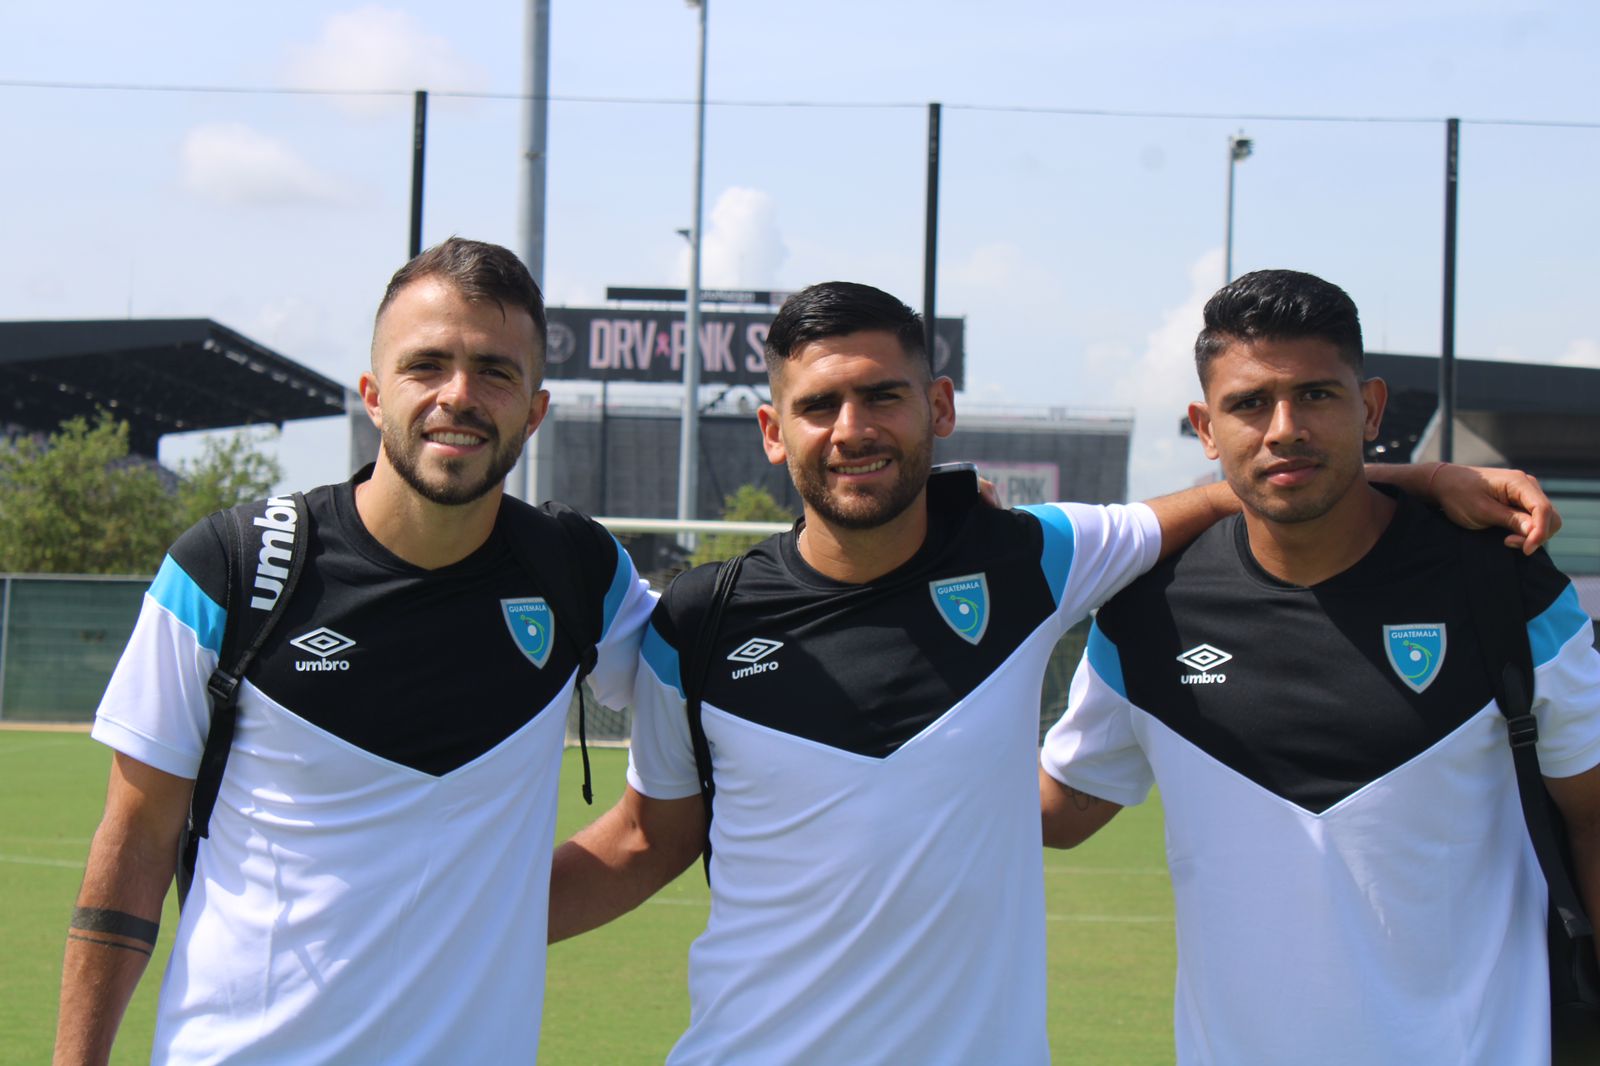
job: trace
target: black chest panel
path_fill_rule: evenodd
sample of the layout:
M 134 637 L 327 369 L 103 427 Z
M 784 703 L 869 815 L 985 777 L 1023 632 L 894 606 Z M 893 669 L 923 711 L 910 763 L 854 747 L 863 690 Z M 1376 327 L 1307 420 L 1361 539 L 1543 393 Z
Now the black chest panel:
M 930 532 L 920 552 L 896 571 L 861 586 L 832 581 L 811 569 L 798 555 L 795 531 L 772 538 L 750 551 L 727 607 L 711 657 L 704 702 L 764 727 L 868 757 L 886 758 L 981 685 L 1056 608 L 1041 567 L 1042 531 L 1033 516 L 930 496 Z M 930 586 L 968 575 L 984 579 L 987 618 L 977 645 L 963 638 L 941 612 Z M 703 572 L 675 583 L 657 612 L 655 625 L 687 662 L 681 631 L 692 639 L 697 631 L 688 628 L 700 605 L 685 602 L 686 597 L 710 592 Z M 780 642 L 782 646 L 752 661 L 763 645 L 740 654 L 752 641 Z
M 355 512 L 350 484 L 322 488 L 306 495 L 311 522 L 307 564 L 281 621 L 247 676 L 265 695 L 310 723 L 376 756 L 434 775 L 450 772 L 491 750 L 547 708 L 574 672 L 576 655 L 572 640 L 555 638 L 542 666 L 522 650 L 509 625 L 502 600 L 545 596 L 549 590 L 513 556 L 504 517 L 483 547 L 458 563 L 432 571 L 415 567 L 389 553 L 365 530 Z M 197 545 L 193 532 L 174 546 L 173 555 L 209 594 L 221 602 L 220 539 Z M 593 558 L 561 561 L 591 574 L 596 613 L 616 563 L 606 541 L 596 538 Z M 555 627 L 573 623 L 556 615 Z
M 1427 750 L 1485 707 L 1493 696 L 1460 578 L 1460 537 L 1470 535 L 1412 501 L 1402 500 L 1390 527 L 1369 554 L 1346 572 L 1311 588 L 1284 585 L 1263 572 L 1251 557 L 1243 519 L 1225 521 L 1119 594 L 1100 613 L 1096 623 L 1118 649 L 1128 700 L 1210 755 L 1258 784 L 1308 810 L 1321 812 Z M 1407 686 L 1389 655 L 1385 627 L 1444 625 L 1444 648 L 1435 674 L 1420 693 Z M 1544 578 L 1526 591 L 1534 614 L 1552 601 L 1560 586 Z M 1191 661 L 1205 665 L 1219 652 L 1232 658 L 1203 670 L 1178 659 L 1202 645 L 1215 650 Z M 1414 670 L 1402 645 L 1399 664 Z

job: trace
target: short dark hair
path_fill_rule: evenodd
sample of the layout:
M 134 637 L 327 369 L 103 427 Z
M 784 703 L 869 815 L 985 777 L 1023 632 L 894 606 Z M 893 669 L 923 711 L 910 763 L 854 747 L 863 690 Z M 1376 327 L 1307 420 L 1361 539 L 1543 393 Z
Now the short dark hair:
M 538 346 L 534 356 L 535 381 L 542 379 L 548 331 L 546 311 L 540 288 L 520 259 L 508 249 L 498 245 L 452 236 L 422 252 L 399 269 L 390 280 L 375 315 L 375 324 L 402 289 L 414 282 L 428 278 L 438 278 L 447 282 L 469 301 L 490 300 L 505 310 L 518 309 L 527 311 L 533 320 Z
M 895 296 L 871 286 L 853 282 L 832 281 L 812 285 L 790 296 L 781 307 L 768 332 L 764 353 L 769 374 L 774 373 L 808 343 L 863 331 L 885 331 L 893 333 L 908 356 L 925 364 L 931 372 L 922 317 Z
M 1275 341 L 1314 338 L 1332 342 L 1341 358 L 1361 376 L 1364 370 L 1364 347 L 1357 308 L 1347 293 L 1334 284 L 1304 272 L 1276 269 L 1250 272 L 1225 285 L 1210 298 L 1204 309 L 1204 325 L 1195 342 L 1195 360 L 1202 387 L 1206 386 L 1210 361 L 1232 344 L 1262 339 Z

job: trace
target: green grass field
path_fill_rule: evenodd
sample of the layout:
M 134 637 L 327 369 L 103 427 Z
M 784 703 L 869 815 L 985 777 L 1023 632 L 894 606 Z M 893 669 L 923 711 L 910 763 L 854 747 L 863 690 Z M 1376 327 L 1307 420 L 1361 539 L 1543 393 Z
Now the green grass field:
M 1073 852 L 1045 852 L 1049 947 L 1052 1049 L 1056 1063 L 1140 1066 L 1171 1062 L 1172 902 L 1161 853 L 1160 807 L 1155 802 L 1124 812 L 1099 837 Z M 110 754 L 82 733 L 0 731 L 0 924 L 6 960 L 0 968 L 0 1063 L 47 1063 L 52 1042 L 62 945 L 89 838 L 98 819 Z M 551 949 L 541 1059 L 553 1065 L 660 1063 L 688 1018 L 684 965 L 688 945 L 705 923 L 706 890 L 698 864 L 651 901 L 615 924 Z M 564 838 L 621 793 L 625 755 L 617 751 L 593 752 L 597 807 L 585 808 L 577 792 L 577 752 L 569 752 L 563 768 L 559 833 Z M 121 1029 L 113 1063 L 146 1062 L 156 989 L 176 915 L 170 899 L 162 943 Z

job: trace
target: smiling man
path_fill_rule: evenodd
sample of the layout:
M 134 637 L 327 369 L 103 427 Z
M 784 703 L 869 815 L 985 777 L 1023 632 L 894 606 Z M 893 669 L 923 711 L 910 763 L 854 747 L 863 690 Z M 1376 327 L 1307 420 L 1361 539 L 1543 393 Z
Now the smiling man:
M 1045 1023 L 1045 924 L 1036 778 L 1039 694 L 1048 659 L 1062 632 L 1158 558 L 1237 506 L 1227 486 L 1215 485 L 1145 504 L 1102 506 L 1062 503 L 1005 512 L 982 504 L 970 479 L 929 474 L 933 443 L 956 425 L 952 383 L 931 373 L 920 318 L 893 296 L 865 285 L 831 281 L 793 295 L 771 324 L 766 353 L 773 400 L 758 415 L 769 461 L 786 466 L 804 502 L 802 520 L 748 552 L 710 645 L 701 719 L 716 793 L 710 832 L 711 918 L 689 953 L 690 1025 L 668 1058 L 673 1064 L 1040 1063 L 1048 1059 Z M 627 789 L 617 807 L 558 850 L 552 876 L 551 937 L 571 936 L 618 916 L 682 870 L 700 850 L 707 826 L 681 677 L 690 668 L 718 569 L 711 565 L 681 576 L 665 594 L 644 636 Z
M 1177 911 L 1176 1053 L 1181 1065 L 1259 1063 L 1483 1066 L 1550 1061 L 1543 882 L 1523 820 L 1507 735 L 1463 581 L 1465 538 L 1494 535 L 1463 531 L 1413 500 L 1376 489 L 1362 472 L 1363 443 L 1376 437 L 1387 393 L 1382 380 L 1362 378 L 1363 347 L 1356 307 L 1341 289 L 1308 274 L 1278 270 L 1246 274 L 1211 297 L 1195 350 L 1204 399 L 1189 408 L 1193 427 L 1243 504 L 1243 515 L 1220 524 L 1123 591 L 1099 612 L 1063 718 L 1048 733 L 1040 774 L 1046 843 L 1071 847 L 1159 786 Z M 1542 552 L 1517 558 L 1535 673 L 1538 760 L 1567 826 L 1589 914 L 1600 914 L 1600 658 L 1571 584 Z
M 377 462 L 348 481 L 305 494 L 305 535 L 297 550 L 276 536 L 300 520 L 287 497 L 246 530 L 248 552 L 229 566 L 224 515 L 201 522 L 171 547 L 100 707 L 92 734 L 115 750 L 107 800 L 68 937 L 55 1061 L 105 1062 L 124 1008 L 151 952 L 212 720 L 206 694 L 231 610 L 248 616 L 257 603 L 233 573 L 288 569 L 292 550 L 306 552 L 305 568 L 283 616 L 240 686 L 238 721 L 161 990 L 152 1060 L 158 1063 L 530 1063 L 536 1055 L 544 977 L 546 899 L 561 749 L 580 656 L 592 646 L 598 658 L 590 680 L 600 698 L 620 707 L 630 698 L 642 626 L 653 602 L 627 555 L 601 526 L 557 504 L 535 509 L 502 495 L 502 481 L 548 408 L 541 380 L 546 321 L 540 291 L 514 254 L 494 245 L 452 238 L 405 265 L 391 280 L 375 319 L 371 369 L 360 378 L 361 397 L 382 438 Z M 558 546 L 533 559 L 526 542 Z

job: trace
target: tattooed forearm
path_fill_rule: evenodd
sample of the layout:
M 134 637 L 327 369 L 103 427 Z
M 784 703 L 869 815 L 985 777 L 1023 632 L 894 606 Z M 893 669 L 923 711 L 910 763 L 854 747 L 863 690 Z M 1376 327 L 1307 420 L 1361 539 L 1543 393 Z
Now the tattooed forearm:
M 152 956 L 152 951 L 147 948 L 132 944 L 96 937 L 82 935 L 75 933 L 68 933 L 68 939 L 83 942 L 90 943 L 132 951 L 147 957 Z
M 1096 805 L 1106 802 L 1097 797 L 1069 787 L 1065 787 L 1066 794 L 1076 810 L 1085 811 Z
M 128 949 L 149 955 L 155 945 L 159 931 L 159 923 L 129 913 L 108 909 L 80 906 L 75 909 L 69 927 L 69 939 Z M 81 934 L 100 934 L 92 936 Z

